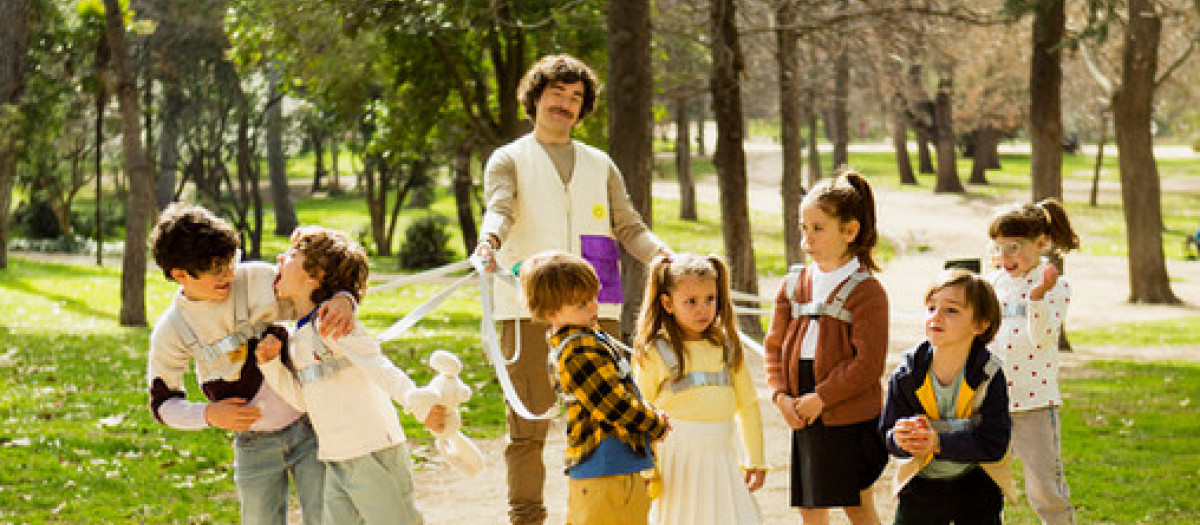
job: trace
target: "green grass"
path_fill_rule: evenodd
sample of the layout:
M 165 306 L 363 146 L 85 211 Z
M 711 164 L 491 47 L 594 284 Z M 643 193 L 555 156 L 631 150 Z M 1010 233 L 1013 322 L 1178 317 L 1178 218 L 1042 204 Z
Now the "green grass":
M 13 258 L 9 270 L 0 271 L 0 310 L 7 313 L 0 327 L 0 449 L 0 522 L 61 523 L 184 523 L 236 523 L 237 508 L 231 475 L 233 460 L 229 433 L 215 430 L 192 432 L 171 430 L 155 422 L 146 408 L 145 369 L 148 328 L 117 328 L 115 314 L 119 305 L 119 270 L 36 262 Z M 456 352 L 466 363 L 463 379 L 476 390 L 463 415 L 473 437 L 496 437 L 503 431 L 503 401 L 491 370 L 486 367 L 478 343 L 477 293 L 463 291 L 450 298 L 438 312 L 408 335 L 384 344 L 385 353 L 423 385 L 432 376 L 423 361 L 435 349 L 444 348 Z M 377 293 L 363 303 L 360 319 L 374 332 L 379 332 L 441 287 L 429 285 Z M 166 306 L 174 288 L 158 275 L 148 275 L 149 314 L 155 318 Z M 431 443 L 428 433 L 404 416 L 405 428 L 419 456 Z M 199 399 L 198 389 L 189 373 L 191 398 Z M 106 426 L 106 417 L 118 422 Z
M 1135 347 L 1176 346 L 1193 346 L 1200 347 L 1200 316 L 1189 316 L 1175 319 L 1132 323 L 1125 323 L 1070 331 L 1070 339 L 1073 344 L 1081 346 L 1110 346 L 1115 345 Z
M 1068 374 L 1062 386 L 1067 397 L 1062 413 L 1063 433 L 1062 437 L 1065 471 L 1077 512 L 1076 523 L 1103 524 L 1182 524 L 1200 522 L 1200 439 L 1200 416 L 1195 405 L 1200 399 L 1200 363 L 1143 364 L 1120 362 L 1098 362 Z M 1006 523 L 1022 525 L 1039 523 L 1023 497 L 1020 504 L 1006 508 Z

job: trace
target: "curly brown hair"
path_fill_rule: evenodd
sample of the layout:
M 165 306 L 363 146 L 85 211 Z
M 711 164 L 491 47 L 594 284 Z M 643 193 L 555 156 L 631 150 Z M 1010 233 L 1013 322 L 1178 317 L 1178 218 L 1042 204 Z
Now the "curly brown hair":
M 582 82 L 585 92 L 577 120 L 581 120 L 594 110 L 596 98 L 600 90 L 600 85 L 596 75 L 591 68 L 577 58 L 565 54 L 546 56 L 536 62 L 520 81 L 517 93 L 517 98 L 531 121 L 536 120 L 536 104 L 546 87 L 552 83 L 571 83 Z
M 149 241 L 153 259 L 168 280 L 174 280 L 170 272 L 176 269 L 184 270 L 193 277 L 231 262 L 241 245 L 239 233 L 228 223 L 204 207 L 183 203 L 172 203 L 160 216 L 151 233 Z
M 343 232 L 315 226 L 296 228 L 291 237 L 290 246 L 305 256 L 304 269 L 308 274 L 318 278 L 319 284 L 309 298 L 318 305 L 338 292 L 344 290 L 352 294 L 357 301 L 362 302 L 369 276 L 368 258 L 364 249 Z

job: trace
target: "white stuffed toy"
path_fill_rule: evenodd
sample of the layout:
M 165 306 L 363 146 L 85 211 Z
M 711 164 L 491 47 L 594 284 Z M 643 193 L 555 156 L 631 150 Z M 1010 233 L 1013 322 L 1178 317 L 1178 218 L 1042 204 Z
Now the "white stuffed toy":
M 405 404 L 409 412 L 423 422 L 434 405 L 446 406 L 445 427 L 441 433 L 435 432 L 437 450 L 445 457 L 450 464 L 469 475 L 477 474 L 484 466 L 483 454 L 473 441 L 461 432 L 461 417 L 457 406 L 471 398 L 471 390 L 458 376 L 462 369 L 461 361 L 452 353 L 439 349 L 431 355 L 429 363 L 439 374 L 431 380 L 427 386 L 413 389 L 406 396 Z

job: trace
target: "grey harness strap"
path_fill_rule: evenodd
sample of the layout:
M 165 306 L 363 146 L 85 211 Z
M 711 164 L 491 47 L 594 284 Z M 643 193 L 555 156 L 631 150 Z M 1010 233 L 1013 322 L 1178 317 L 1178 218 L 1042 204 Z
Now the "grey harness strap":
M 317 362 L 294 372 L 300 384 L 307 384 L 334 377 L 339 371 L 353 366 L 353 362 L 348 358 L 335 356 L 324 343 L 316 327 L 317 320 L 315 318 L 310 323 L 318 349 L 316 353 Z
M 1027 317 L 1028 309 L 1028 303 L 1023 301 L 1019 302 L 1005 303 L 1002 308 L 1002 318 L 1022 318 Z
M 196 358 L 205 363 L 209 363 L 238 349 L 259 334 L 264 327 L 259 323 L 249 323 L 248 298 L 248 283 L 246 279 L 234 279 L 231 291 L 234 303 L 235 327 L 233 332 L 209 344 L 202 343 L 195 331 L 181 313 L 176 316 L 182 327 L 179 332 L 185 340 L 185 344 L 189 347 L 197 348 Z
M 969 431 L 979 424 L 981 417 L 978 412 L 986 396 L 986 392 L 997 371 L 1001 369 L 1001 362 L 994 356 L 990 356 L 983 369 L 984 379 L 975 390 L 976 395 L 972 405 L 973 416 L 966 419 L 930 419 L 930 425 L 932 429 L 940 433 Z
M 605 334 L 598 332 L 587 333 L 585 332 L 577 332 L 565 338 L 551 350 L 551 363 L 557 363 L 561 353 L 569 343 L 577 339 L 590 335 L 596 337 L 609 352 L 615 361 L 621 378 L 626 379 L 630 378 L 632 369 L 628 360 L 615 347 L 618 343 L 610 338 Z M 559 392 L 560 398 L 565 402 L 574 402 L 578 399 L 572 394 L 564 392 Z
M 654 339 L 655 347 L 668 369 L 670 374 L 668 378 L 658 387 L 661 392 L 663 387 L 668 387 L 673 394 L 694 387 L 709 386 L 732 386 L 732 376 L 727 367 L 715 372 L 691 372 L 679 375 L 681 363 L 673 347 L 663 338 Z M 679 376 L 678 379 L 673 380 L 669 378 Z
M 829 316 L 847 323 L 853 322 L 851 312 L 845 308 L 845 304 L 851 292 L 861 283 L 871 277 L 870 273 L 861 269 L 856 271 L 846 278 L 836 294 L 827 302 L 816 302 L 800 303 L 796 298 L 799 285 L 799 277 L 805 265 L 794 265 L 789 268 L 788 273 L 785 277 L 786 289 L 792 308 L 792 318 L 794 319 L 804 316 L 814 317 Z

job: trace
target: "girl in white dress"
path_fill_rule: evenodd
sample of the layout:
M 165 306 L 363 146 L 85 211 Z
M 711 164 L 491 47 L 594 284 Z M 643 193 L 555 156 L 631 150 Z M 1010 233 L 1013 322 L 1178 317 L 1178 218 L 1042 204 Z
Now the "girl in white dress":
M 649 523 L 659 525 L 745 525 L 762 523 L 761 515 L 751 493 L 762 486 L 766 476 L 761 419 L 758 401 L 736 332 L 727 266 L 718 257 L 678 254 L 658 257 L 652 262 L 634 352 L 634 378 L 646 401 L 668 414 L 672 430 L 656 448 L 658 479 L 652 484 L 651 493 L 656 492 L 655 484 L 661 482 L 661 492 L 652 504 Z M 735 419 L 740 435 L 740 448 L 735 441 Z M 739 469 L 738 448 L 745 453 Z

